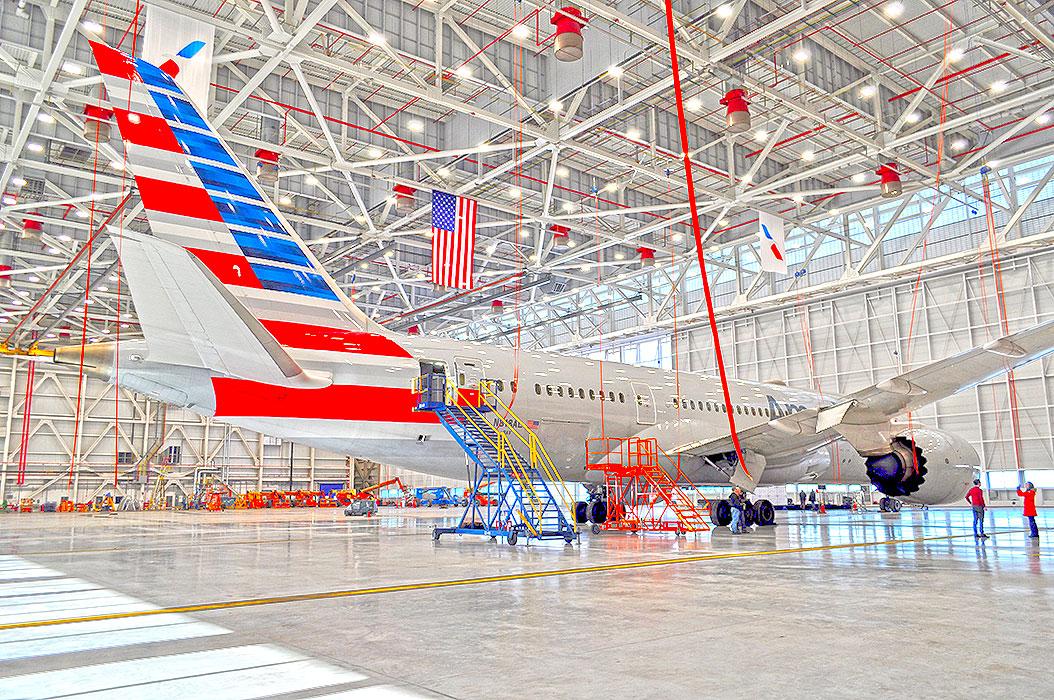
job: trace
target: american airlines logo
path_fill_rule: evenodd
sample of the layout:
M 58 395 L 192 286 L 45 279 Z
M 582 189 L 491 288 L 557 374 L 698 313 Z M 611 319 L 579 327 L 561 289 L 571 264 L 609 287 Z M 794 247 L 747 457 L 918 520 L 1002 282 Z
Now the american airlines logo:
M 771 415 L 775 417 L 781 417 L 801 411 L 806 410 L 806 406 L 789 403 L 780 404 L 775 398 L 770 395 L 766 395 Z

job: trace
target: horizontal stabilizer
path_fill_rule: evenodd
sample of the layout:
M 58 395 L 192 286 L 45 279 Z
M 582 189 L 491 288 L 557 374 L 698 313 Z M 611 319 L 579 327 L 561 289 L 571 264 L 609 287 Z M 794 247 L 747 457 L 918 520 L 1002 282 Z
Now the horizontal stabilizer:
M 175 365 L 204 368 L 221 375 L 282 386 L 319 389 L 330 384 L 330 378 L 304 370 L 261 324 L 197 258 L 180 246 L 140 233 L 126 231 L 119 235 L 118 250 L 148 349 L 150 361 Z

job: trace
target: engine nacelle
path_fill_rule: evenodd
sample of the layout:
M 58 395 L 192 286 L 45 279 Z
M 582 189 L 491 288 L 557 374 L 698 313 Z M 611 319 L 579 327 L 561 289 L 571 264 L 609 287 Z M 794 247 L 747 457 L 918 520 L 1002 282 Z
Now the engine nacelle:
M 894 437 L 889 452 L 865 457 L 866 472 L 873 485 L 884 494 L 912 502 L 933 505 L 961 500 L 979 468 L 980 461 L 975 449 L 965 440 L 958 436 L 928 428 L 917 428 Z

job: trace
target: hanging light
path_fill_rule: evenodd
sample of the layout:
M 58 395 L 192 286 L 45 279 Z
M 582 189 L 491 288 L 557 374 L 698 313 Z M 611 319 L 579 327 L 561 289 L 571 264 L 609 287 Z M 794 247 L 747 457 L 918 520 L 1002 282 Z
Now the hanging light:
M 640 247 L 636 251 L 639 253 L 642 267 L 650 267 L 654 266 L 655 260 L 655 252 L 653 249 L 646 247 Z
M 491 303 L 490 314 L 496 316 L 501 315 L 504 311 L 504 305 L 502 300 L 498 299 L 494 299 Z
M 22 220 L 22 237 L 28 239 L 39 240 L 43 230 L 42 222 L 36 220 L 27 218 Z M 29 212 L 33 215 L 38 215 L 38 212 Z
M 111 110 L 91 104 L 85 106 L 83 112 L 85 119 L 83 134 L 84 138 L 90 143 L 109 143 L 111 135 L 110 121 L 114 114 Z
M 412 213 L 416 207 L 415 196 L 416 190 L 406 185 L 398 184 L 393 187 L 393 192 L 396 198 L 395 206 L 397 214 L 402 215 L 407 215 Z
M 902 195 L 902 184 L 900 176 L 898 172 L 896 163 L 890 162 L 880 166 L 875 172 L 880 177 L 881 193 L 884 198 L 892 198 Z
M 727 107 L 726 120 L 726 129 L 731 133 L 741 133 L 751 129 L 751 117 L 748 108 L 749 104 L 746 99 L 746 92 L 742 89 L 736 88 L 728 91 L 720 101 L 721 104 Z
M 278 165 L 280 154 L 270 150 L 260 148 L 255 151 L 255 157 L 257 161 L 256 175 L 261 184 L 272 185 L 278 181 Z
M 570 231 L 569 227 L 557 224 L 549 225 L 549 230 L 552 232 L 554 249 L 561 250 L 566 250 L 569 246 L 569 235 Z
M 551 23 L 556 27 L 554 44 L 555 56 L 561 62 L 572 62 L 580 60 L 584 56 L 582 30 L 585 24 L 584 17 L 580 9 L 572 7 L 563 7 L 552 16 Z

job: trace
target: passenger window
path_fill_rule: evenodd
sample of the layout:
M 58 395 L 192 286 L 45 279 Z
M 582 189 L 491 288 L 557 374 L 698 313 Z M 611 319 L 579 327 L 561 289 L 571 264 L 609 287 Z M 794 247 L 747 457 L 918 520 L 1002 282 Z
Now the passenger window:
M 562 397 L 563 395 L 563 388 L 559 385 L 555 387 L 556 391 L 556 396 L 558 397 Z
M 585 392 L 583 388 L 579 388 L 578 390 L 578 394 L 580 399 L 584 399 L 585 397 Z
M 696 402 L 693 400 L 690 401 L 690 406 L 691 410 L 695 410 L 696 408 Z
M 553 394 L 553 386 L 551 385 L 547 385 L 546 388 L 546 392 L 548 396 L 552 396 Z
M 618 396 L 619 398 L 619 402 L 624 404 L 625 402 L 625 398 L 623 393 L 619 392 Z
M 463 373 L 459 373 L 458 377 L 459 387 L 465 388 L 466 384 L 466 377 L 465 373 L 461 372 Z
M 615 398 L 614 393 L 613 391 L 609 391 L 608 394 L 608 400 L 612 402 L 614 402 Z
M 540 384 L 535 383 L 535 390 L 536 394 L 540 396 L 541 394 L 541 388 Z
M 681 400 L 681 406 L 684 410 L 688 408 L 688 400 L 683 398 Z
M 503 380 L 499 379 L 497 381 L 496 379 L 497 391 L 499 392 L 503 392 L 504 390 L 504 384 Z
M 575 393 L 575 389 L 572 387 L 568 387 L 567 390 L 567 397 L 570 399 L 574 399 L 576 395 Z
M 595 400 L 595 390 L 590 388 L 589 393 L 589 397 L 590 401 Z

